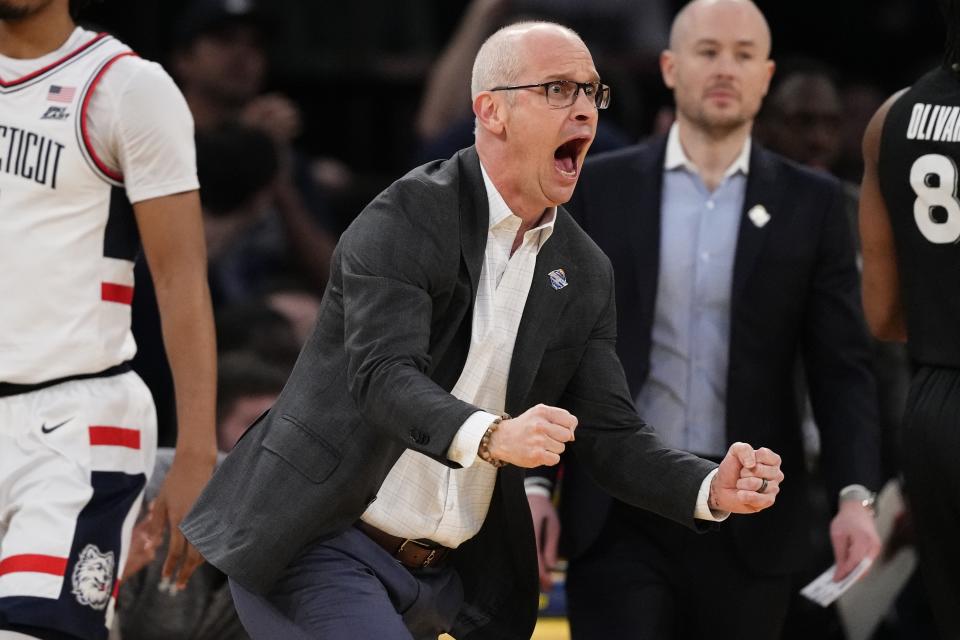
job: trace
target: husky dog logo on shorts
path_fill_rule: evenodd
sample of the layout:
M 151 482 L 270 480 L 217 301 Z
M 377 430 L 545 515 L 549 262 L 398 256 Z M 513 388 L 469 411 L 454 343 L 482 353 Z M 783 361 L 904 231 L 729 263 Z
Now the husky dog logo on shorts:
M 98 547 L 89 543 L 81 552 L 72 574 L 73 593 L 81 605 L 89 606 L 96 610 L 103 610 L 110 600 L 115 562 L 113 550 L 102 554 Z

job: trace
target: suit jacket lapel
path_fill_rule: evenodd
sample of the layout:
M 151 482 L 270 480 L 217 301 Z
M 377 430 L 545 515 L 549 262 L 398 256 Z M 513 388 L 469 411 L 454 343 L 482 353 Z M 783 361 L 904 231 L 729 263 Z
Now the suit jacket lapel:
M 471 303 L 476 299 L 479 279 L 481 273 L 489 223 L 489 204 L 478 157 L 475 147 L 470 147 L 460 152 L 461 179 L 460 186 L 460 244 L 463 257 L 470 279 L 471 293 L 470 297 Z
M 642 324 L 638 329 L 648 334 L 652 327 L 658 285 L 662 207 L 663 170 L 666 142 L 666 138 L 654 144 L 645 145 L 622 181 L 630 197 L 625 202 L 636 203 L 636 209 L 630 208 L 626 212 L 629 216 L 627 223 L 630 245 L 633 249 L 634 265 L 637 287 L 637 303 Z
M 473 312 L 486 242 L 489 213 L 489 206 L 476 151 L 471 147 L 460 152 L 452 161 L 456 161 L 459 173 L 458 190 L 459 219 L 458 237 L 449 237 L 449 251 L 456 251 L 460 262 L 456 284 L 452 291 L 451 307 L 444 311 L 445 328 L 431 337 L 432 355 L 440 357 L 432 357 L 427 371 L 442 388 L 449 390 L 453 389 L 461 373 L 469 351 Z
M 564 224 L 574 224 L 566 214 L 562 220 L 558 210 L 556 224 L 552 236 L 542 247 L 537 258 L 535 270 L 519 327 L 511 361 L 505 406 L 508 413 L 512 415 L 527 409 L 522 404 L 530 388 L 541 361 L 546 346 L 571 296 L 576 295 L 577 281 L 577 269 L 567 252 Z M 559 289 L 553 287 L 549 273 L 558 269 L 563 270 L 567 285 Z
M 776 186 L 776 171 L 767 152 L 754 142 L 751 151 L 750 166 L 739 229 L 734 266 L 731 305 L 731 309 L 735 308 L 760 253 L 768 233 L 769 225 L 778 210 L 781 195 Z M 749 212 L 758 205 L 762 205 L 771 219 L 761 227 L 749 218 Z

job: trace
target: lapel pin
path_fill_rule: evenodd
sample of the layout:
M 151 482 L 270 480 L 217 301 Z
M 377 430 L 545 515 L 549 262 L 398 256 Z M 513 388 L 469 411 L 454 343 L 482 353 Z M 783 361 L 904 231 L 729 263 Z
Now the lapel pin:
M 756 227 L 761 228 L 765 226 L 771 217 L 763 205 L 759 204 L 751 208 L 748 212 L 748 217 Z
M 556 290 L 560 290 L 568 285 L 565 274 L 564 269 L 556 269 L 548 274 L 551 286 Z

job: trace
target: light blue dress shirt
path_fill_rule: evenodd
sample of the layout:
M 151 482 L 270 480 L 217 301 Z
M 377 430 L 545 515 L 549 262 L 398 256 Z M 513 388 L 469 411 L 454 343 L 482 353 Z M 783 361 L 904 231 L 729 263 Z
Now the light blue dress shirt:
M 740 154 L 727 170 L 719 186 L 711 193 L 684 152 L 679 140 L 678 125 L 674 124 L 668 136 L 663 179 L 659 273 L 652 338 L 650 375 L 635 400 L 639 414 L 656 429 L 667 445 L 701 455 L 719 457 L 724 455 L 728 447 L 725 429 L 725 408 L 730 328 L 730 306 L 734 260 L 747 179 L 751 143 L 749 137 Z

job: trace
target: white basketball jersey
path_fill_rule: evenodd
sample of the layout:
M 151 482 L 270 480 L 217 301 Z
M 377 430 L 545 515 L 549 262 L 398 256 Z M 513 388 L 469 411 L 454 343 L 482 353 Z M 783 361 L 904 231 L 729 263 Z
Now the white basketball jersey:
M 102 371 L 132 358 L 136 350 L 130 327 L 134 260 L 139 244 L 133 212 L 123 188 L 122 176 L 108 168 L 91 148 L 85 115 L 91 95 L 103 75 L 116 60 L 132 53 L 128 47 L 107 34 L 95 36 L 52 64 L 19 78 L 0 78 L 0 253 L 4 266 L 0 274 L 0 382 L 25 384 Z

